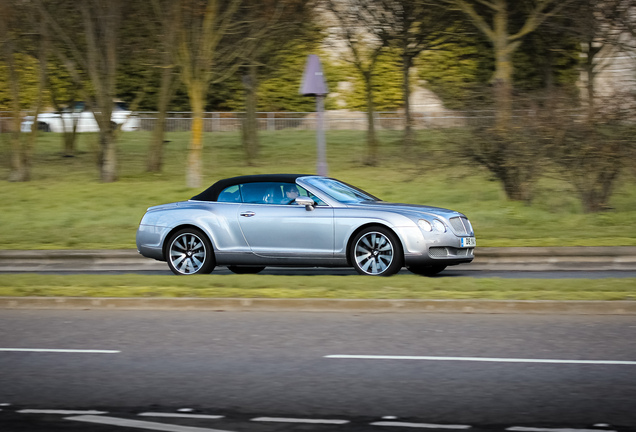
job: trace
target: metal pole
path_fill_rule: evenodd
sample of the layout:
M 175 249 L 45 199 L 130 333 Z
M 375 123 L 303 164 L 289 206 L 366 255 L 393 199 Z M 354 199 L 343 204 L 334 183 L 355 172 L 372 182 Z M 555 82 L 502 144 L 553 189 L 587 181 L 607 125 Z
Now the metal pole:
M 317 174 L 323 176 L 327 176 L 326 145 L 324 127 L 324 95 L 316 95 L 316 103 L 317 123 L 316 127 L 317 141 Z

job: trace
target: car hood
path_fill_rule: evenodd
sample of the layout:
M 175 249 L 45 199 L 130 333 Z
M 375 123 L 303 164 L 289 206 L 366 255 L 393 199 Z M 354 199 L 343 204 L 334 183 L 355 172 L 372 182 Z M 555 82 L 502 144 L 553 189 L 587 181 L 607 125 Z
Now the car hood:
M 367 201 L 365 202 L 352 204 L 348 204 L 348 207 L 353 208 L 358 208 L 368 210 L 397 212 L 406 215 L 415 217 L 426 216 L 434 216 L 446 218 L 448 219 L 452 217 L 463 216 L 463 214 L 453 210 L 431 206 L 397 203 L 392 203 L 381 201 L 374 202 L 372 201 Z

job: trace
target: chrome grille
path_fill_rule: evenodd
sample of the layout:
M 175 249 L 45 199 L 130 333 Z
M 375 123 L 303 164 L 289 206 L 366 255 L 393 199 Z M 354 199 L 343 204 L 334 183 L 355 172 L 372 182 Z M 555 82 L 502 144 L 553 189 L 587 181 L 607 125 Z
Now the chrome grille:
M 430 247 L 429 250 L 429 256 L 434 258 L 451 257 L 468 257 L 473 255 L 473 248 L 464 248 L 442 247 Z
M 455 217 L 450 219 L 451 226 L 454 232 L 458 235 L 473 235 L 472 227 L 470 223 L 466 217 Z
M 432 257 L 444 257 L 448 256 L 448 252 L 446 248 L 444 247 L 432 247 L 430 248 L 429 249 L 429 255 Z

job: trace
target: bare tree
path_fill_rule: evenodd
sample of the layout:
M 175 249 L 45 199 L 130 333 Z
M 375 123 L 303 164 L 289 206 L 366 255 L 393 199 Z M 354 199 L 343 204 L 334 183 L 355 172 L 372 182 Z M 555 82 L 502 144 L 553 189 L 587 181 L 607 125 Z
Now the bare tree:
M 219 72 L 215 67 L 215 63 L 221 57 L 219 51 L 222 38 L 229 33 L 236 21 L 236 13 L 243 0 L 208 0 L 204 2 L 193 0 L 181 0 L 173 2 L 173 19 L 171 25 L 175 26 L 177 34 L 177 41 L 173 54 L 176 62 L 180 69 L 180 76 L 187 89 L 193 115 L 191 136 L 186 171 L 186 183 L 188 187 L 196 188 L 202 185 L 202 159 L 203 115 L 209 86 L 213 79 Z M 226 52 L 226 56 L 238 55 L 238 53 Z M 236 52 L 240 47 L 234 47 Z
M 240 11 L 242 31 L 227 43 L 242 46 L 244 52 L 240 61 L 244 73 L 242 79 L 245 90 L 245 118 L 243 123 L 242 132 L 243 145 L 248 165 L 252 165 L 259 152 L 257 109 L 258 102 L 257 97 L 261 73 L 277 67 L 280 60 L 279 54 L 294 40 L 303 35 L 303 30 L 312 20 L 310 13 L 313 9 L 310 2 L 303 0 L 247 0 Z
M 452 24 L 453 15 L 448 8 L 440 6 L 438 2 L 433 2 L 426 0 L 380 0 L 375 2 L 369 10 L 374 17 L 379 26 L 379 35 L 386 46 L 390 47 L 398 52 L 402 60 L 403 90 L 403 102 L 405 113 L 405 126 L 404 143 L 408 146 L 414 142 L 413 120 L 410 107 L 411 91 L 410 74 L 416 57 L 426 50 L 434 49 L 447 41 L 449 36 L 444 30 Z
M 7 66 L 10 86 L 12 121 L 12 129 L 10 142 L 11 156 L 11 171 L 9 177 L 9 181 L 27 181 L 29 177 L 28 161 L 26 161 L 27 153 L 21 142 L 20 131 L 21 119 L 20 92 L 18 74 L 14 59 L 16 38 L 15 33 L 11 27 L 15 18 L 15 12 L 12 8 L 10 2 L 3 2 L 0 6 L 0 42 L 2 50 L 1 55 Z
M 620 55 L 633 56 L 636 52 L 636 46 L 634 46 L 633 17 L 629 15 L 636 4 L 635 0 L 575 0 L 564 10 L 563 14 L 567 19 L 564 24 L 562 20 L 550 23 L 550 25 L 577 38 L 581 43 L 583 58 L 581 64 L 585 89 L 584 99 L 587 104 L 589 121 L 593 121 L 597 111 L 597 77 L 615 62 L 615 57 Z
M 603 109 L 596 112 L 592 118 L 588 117 L 584 120 L 560 117 L 553 115 L 551 120 L 546 118 L 545 123 L 551 127 L 551 138 L 550 157 L 562 170 L 562 174 L 574 187 L 579 197 L 584 213 L 597 212 L 610 209 L 609 200 L 624 169 L 633 163 L 636 147 L 634 137 L 635 128 L 633 123 L 635 106 L 634 94 L 627 93 L 615 94 L 609 97 L 596 97 L 598 105 L 602 105 Z
M 382 30 L 376 14 L 372 12 L 377 3 L 372 0 L 325 0 L 323 4 L 326 9 L 332 13 L 336 20 L 337 24 L 332 30 L 337 41 L 341 41 L 345 44 L 348 54 L 343 58 L 348 62 L 359 72 L 363 79 L 367 111 L 367 152 L 363 162 L 367 165 L 373 166 L 378 164 L 378 144 L 375 127 L 375 111 L 373 90 L 376 66 L 379 57 L 386 47 L 385 40 L 380 37 Z
M 525 11 L 524 17 L 519 23 L 517 27 L 510 17 L 510 7 L 514 0 L 443 0 L 445 4 L 453 5 L 463 12 L 472 24 L 486 36 L 492 45 L 495 62 L 495 69 L 493 80 L 495 90 L 497 127 L 503 129 L 508 127 L 512 106 L 512 79 L 514 67 L 512 61 L 512 56 L 521 44 L 523 38 L 535 30 L 549 18 L 556 14 L 573 0 L 530 0 L 523 6 L 516 9 Z
M 101 182 L 114 182 L 117 178 L 117 158 L 115 134 L 115 128 L 111 121 L 113 104 L 116 93 L 116 75 L 118 64 L 118 39 L 122 16 L 122 0 L 85 0 L 79 3 L 73 1 L 71 6 L 78 7 L 81 14 L 83 40 L 77 39 L 77 28 L 64 28 L 59 18 L 60 11 L 74 10 L 62 1 L 54 1 L 36 0 L 42 14 L 50 25 L 55 36 L 68 50 L 68 56 L 61 50 L 57 51 L 72 78 L 80 88 L 86 104 L 93 112 L 100 129 L 98 162 Z M 90 89 L 84 86 L 83 76 L 87 77 L 90 83 Z M 62 4 L 66 9 L 60 8 Z
M 152 0 L 152 7 L 157 23 L 157 30 L 160 47 L 160 84 L 157 103 L 158 114 L 149 150 L 147 165 L 147 172 L 160 172 L 163 164 L 164 142 L 168 107 L 175 93 L 178 81 L 178 76 L 174 54 L 177 38 L 177 28 L 172 24 L 174 8 L 179 3 L 172 0 Z
M 547 161 L 546 148 L 549 142 L 552 130 L 547 128 L 544 124 L 545 117 L 529 115 L 520 115 L 515 120 L 515 127 L 503 130 L 498 128 L 477 128 L 473 130 L 471 135 L 462 142 L 462 152 L 472 161 L 484 166 L 501 184 L 508 199 L 528 203 L 532 202 L 535 184 L 542 173 L 542 168 Z
M 46 27 L 43 22 L 37 23 L 37 15 L 32 9 L 29 3 L 14 1 L 0 2 L 0 58 L 3 58 L 7 66 L 11 100 L 12 122 L 10 144 L 10 169 L 9 180 L 22 182 L 31 180 L 32 154 L 38 132 L 37 119 L 42 108 L 44 89 L 46 81 L 47 47 Z M 38 58 L 39 66 L 37 93 L 34 106 L 35 113 L 31 133 L 25 138 L 21 136 L 21 110 L 23 103 L 22 92 L 20 86 L 20 76 L 24 73 L 15 62 L 18 54 L 33 56 Z

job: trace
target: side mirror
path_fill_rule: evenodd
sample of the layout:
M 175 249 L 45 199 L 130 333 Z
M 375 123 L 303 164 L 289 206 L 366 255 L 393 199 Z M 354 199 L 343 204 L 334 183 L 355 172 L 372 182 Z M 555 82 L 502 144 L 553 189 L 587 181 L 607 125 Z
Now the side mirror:
M 302 206 L 305 206 L 306 210 L 309 211 L 313 211 L 315 208 L 315 204 L 314 200 L 308 197 L 297 197 L 295 200 L 295 204 Z

